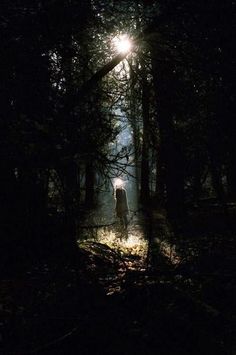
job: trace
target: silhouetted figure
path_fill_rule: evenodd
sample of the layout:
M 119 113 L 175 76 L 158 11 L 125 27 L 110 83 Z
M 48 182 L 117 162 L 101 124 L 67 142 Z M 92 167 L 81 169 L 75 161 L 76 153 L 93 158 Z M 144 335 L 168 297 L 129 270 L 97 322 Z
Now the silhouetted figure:
M 128 224 L 128 217 L 129 211 L 127 199 L 126 190 L 121 186 L 120 186 L 116 188 L 115 196 L 116 200 L 116 209 L 117 217 L 120 219 L 121 225 L 127 228 Z

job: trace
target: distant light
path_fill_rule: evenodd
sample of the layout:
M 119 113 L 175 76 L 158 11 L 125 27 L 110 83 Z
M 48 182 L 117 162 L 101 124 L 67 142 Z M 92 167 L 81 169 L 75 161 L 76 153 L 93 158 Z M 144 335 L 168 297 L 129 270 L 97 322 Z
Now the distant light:
M 119 53 L 124 53 L 124 54 L 129 52 L 132 48 L 132 42 L 128 35 L 120 35 L 122 36 L 115 37 L 113 40 L 114 45 L 116 49 Z

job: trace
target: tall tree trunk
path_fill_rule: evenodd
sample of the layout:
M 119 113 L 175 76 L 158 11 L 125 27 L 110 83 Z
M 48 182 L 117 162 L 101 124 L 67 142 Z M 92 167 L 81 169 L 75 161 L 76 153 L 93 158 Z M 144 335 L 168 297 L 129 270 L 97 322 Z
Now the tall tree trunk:
M 62 109 L 61 115 L 64 127 L 64 133 L 73 151 L 73 149 L 75 142 L 75 120 L 72 102 L 74 88 L 73 87 L 72 73 L 73 67 L 72 60 L 73 54 L 72 35 L 69 30 L 64 39 L 64 45 L 61 50 L 62 64 L 62 70 L 64 75 L 65 81 L 66 91 L 64 105 Z M 67 159 L 67 163 L 63 165 L 61 173 L 64 184 L 64 192 L 65 214 L 65 222 L 66 232 L 68 235 L 70 241 L 74 244 L 76 240 L 76 230 L 75 207 L 75 196 L 77 185 L 77 175 L 76 166 L 72 156 L 73 152 Z
M 145 69 L 145 65 L 143 63 L 142 68 L 142 107 L 143 129 L 142 149 L 141 168 L 141 201 L 146 204 L 150 198 L 150 188 L 149 183 L 150 177 L 149 154 L 149 137 L 150 139 L 149 130 L 149 116 L 150 100 L 149 96 L 150 96 L 149 88 L 147 80 L 147 74 Z
M 160 153 L 161 166 L 163 170 L 166 188 L 166 205 L 169 216 L 175 219 L 181 218 L 183 213 L 183 203 L 184 196 L 183 192 L 184 188 L 184 179 L 179 148 L 175 141 L 175 133 L 173 125 L 174 104 L 173 103 L 173 90 L 174 84 L 173 71 L 169 63 L 164 60 L 162 62 L 155 60 L 158 56 L 155 46 L 151 45 L 151 50 L 153 78 L 158 111 L 158 122 L 160 133 L 160 144 L 161 146 Z
M 130 62 L 130 113 L 129 118 L 133 132 L 134 151 L 135 165 L 135 175 L 137 183 L 136 185 L 137 187 L 137 196 L 139 196 L 140 173 L 140 130 L 138 117 L 137 106 L 137 94 L 135 91 L 135 79 L 134 72 L 138 72 L 137 71 L 138 64 L 136 60 L 135 62 Z

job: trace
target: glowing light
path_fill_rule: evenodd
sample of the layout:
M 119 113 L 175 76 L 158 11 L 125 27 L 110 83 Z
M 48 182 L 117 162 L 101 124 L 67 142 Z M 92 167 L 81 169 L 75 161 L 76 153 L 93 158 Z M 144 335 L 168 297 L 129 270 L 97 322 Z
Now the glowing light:
M 115 178 L 113 182 L 114 186 L 116 187 L 120 187 L 124 186 L 124 181 L 123 180 L 119 178 Z
M 122 35 L 118 37 L 115 37 L 113 40 L 114 45 L 116 49 L 119 53 L 128 53 L 132 48 L 132 43 L 128 36 L 126 35 Z
M 119 251 L 123 255 L 135 255 L 139 257 L 139 262 L 144 262 L 147 255 L 148 249 L 148 243 L 145 239 L 142 230 L 135 230 L 128 232 L 128 236 L 123 236 L 122 238 L 121 232 L 115 229 L 108 230 L 105 228 L 101 228 L 96 236 L 96 240 L 100 243 L 108 246 L 112 249 Z M 90 242 L 94 243 L 94 238 L 89 238 L 84 242 L 79 241 L 79 245 L 83 248 L 90 248 Z M 92 243 L 91 246 L 92 248 Z

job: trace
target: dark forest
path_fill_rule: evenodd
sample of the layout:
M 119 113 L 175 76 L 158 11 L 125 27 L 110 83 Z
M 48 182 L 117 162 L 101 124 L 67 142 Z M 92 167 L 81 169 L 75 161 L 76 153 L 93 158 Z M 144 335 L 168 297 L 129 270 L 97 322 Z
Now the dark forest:
M 2 0 L 0 6 L 0 32 L 1 36 L 0 65 L 0 352 L 5 355 L 55 354 L 148 355 L 234 355 L 236 351 L 236 208 L 235 73 L 236 3 L 232 0 L 156 0 L 7 0 Z

